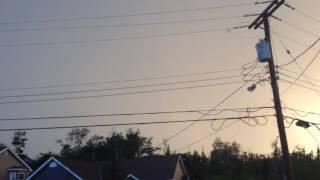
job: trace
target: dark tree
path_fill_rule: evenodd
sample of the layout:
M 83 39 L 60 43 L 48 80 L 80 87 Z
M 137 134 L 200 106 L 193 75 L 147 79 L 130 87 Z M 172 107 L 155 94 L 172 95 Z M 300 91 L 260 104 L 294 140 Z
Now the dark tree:
M 57 142 L 62 148 L 60 153 L 62 157 L 76 158 L 78 155 L 78 153 L 81 148 L 81 146 L 86 142 L 84 142 L 86 139 L 90 131 L 88 130 L 90 129 L 85 128 L 79 129 L 81 128 L 74 128 L 68 133 L 66 138 L 63 140 L 61 139 L 57 140 Z
M 26 142 L 28 139 L 26 137 L 26 131 L 16 131 L 13 136 L 12 141 L 11 143 L 14 148 L 15 152 L 15 153 L 19 154 L 23 154 L 25 148 Z
M 101 136 L 95 135 L 90 138 L 85 142 L 89 131 L 82 129 L 74 129 L 70 132 L 69 132 L 65 140 L 59 140 L 57 141 L 62 147 L 60 154 L 63 157 L 71 159 L 90 160 L 113 160 L 114 158 L 119 159 L 124 159 L 135 158 L 143 156 L 153 155 L 158 148 L 154 148 L 152 145 L 152 138 L 142 136 L 139 130 L 135 131 L 131 129 L 127 130 L 125 135 L 118 133 L 114 132 L 111 136 L 106 138 Z

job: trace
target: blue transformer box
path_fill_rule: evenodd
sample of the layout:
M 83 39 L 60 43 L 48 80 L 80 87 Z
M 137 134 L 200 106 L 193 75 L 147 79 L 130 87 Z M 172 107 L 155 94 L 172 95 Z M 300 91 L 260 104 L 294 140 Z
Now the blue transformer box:
M 265 40 L 261 40 L 257 43 L 256 48 L 259 62 L 264 63 L 264 62 L 268 62 L 271 58 L 270 47 L 269 42 L 268 42 Z

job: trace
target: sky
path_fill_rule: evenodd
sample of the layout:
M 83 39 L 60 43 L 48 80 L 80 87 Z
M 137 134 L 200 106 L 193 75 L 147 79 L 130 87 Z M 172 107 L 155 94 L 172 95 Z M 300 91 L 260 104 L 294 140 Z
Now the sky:
M 236 26 L 248 25 L 255 17 L 242 17 L 246 14 L 260 13 L 266 5 L 255 5 L 253 0 L 117 0 L 98 1 L 70 0 L 43 1 L 35 0 L 24 1 L 12 0 L 0 0 L 0 96 L 71 91 L 124 87 L 151 84 L 188 81 L 229 76 L 238 76 L 238 78 L 176 85 L 72 94 L 31 97 L 0 98 L 0 119 L 12 118 L 74 115 L 168 111 L 209 109 L 213 108 L 244 83 L 170 91 L 56 101 L 17 103 L 2 103 L 14 101 L 113 94 L 126 92 L 155 90 L 200 85 L 225 83 L 242 80 L 241 71 L 235 71 L 139 81 L 82 86 L 13 90 L 9 89 L 98 82 L 104 82 L 220 71 L 228 69 L 253 67 L 256 57 L 255 45 L 264 35 L 262 30 L 232 29 Z M 269 118 L 266 125 L 260 118 L 260 126 L 250 126 L 240 121 L 229 127 L 225 127 L 231 122 L 197 123 L 193 126 L 169 142 L 171 149 L 177 150 L 209 134 L 222 125 L 226 128 L 190 147 L 182 150 L 182 152 L 195 150 L 209 152 L 214 139 L 219 137 L 227 141 L 237 141 L 245 151 L 267 153 L 271 152 L 271 142 L 277 138 L 278 134 L 274 118 Z M 286 1 L 300 11 L 294 11 L 282 6 L 275 15 L 284 21 L 271 20 L 272 39 L 275 61 L 279 66 L 291 60 L 284 47 L 290 50 L 292 57 L 296 56 L 319 37 L 320 24 L 298 12 L 304 12 L 311 17 L 319 17 L 320 2 L 316 0 L 299 1 L 292 0 Z M 13 128 L 80 125 L 112 123 L 179 120 L 201 118 L 201 113 L 187 114 L 155 115 L 74 119 L 19 121 L 0 121 L 0 129 Z M 259 83 L 254 93 L 246 90 L 250 82 L 217 108 L 236 108 L 259 107 L 265 105 L 272 105 L 272 95 L 269 83 Z M 37 156 L 40 152 L 60 151 L 56 139 L 64 138 L 70 129 L 28 131 L 26 153 L 33 157 Z M 107 136 L 115 131 L 123 132 L 129 128 L 139 129 L 144 136 L 153 137 L 155 146 L 189 124 L 168 124 L 159 125 L 91 128 L 91 135 L 95 134 Z M 288 107 L 320 113 L 319 99 L 320 93 L 296 86 L 294 86 L 280 96 Z M 313 127 L 307 130 L 292 125 L 287 131 L 290 151 L 297 145 L 305 146 L 308 151 L 313 150 L 318 147 L 320 131 Z M 304 69 L 320 47 L 317 45 L 299 59 L 299 66 Z M 316 68 L 320 66 L 320 61 L 316 60 L 304 75 L 320 80 L 320 75 Z M 241 116 L 247 113 L 225 111 L 220 114 L 207 116 L 213 118 Z M 0 132 L 0 142 L 10 144 L 13 132 Z M 284 68 L 300 74 L 301 69 L 294 63 Z M 279 86 L 281 92 L 288 87 L 280 74 Z M 307 116 L 302 118 L 317 122 L 317 116 Z M 259 72 L 265 64 L 259 63 L 253 72 Z M 263 115 L 275 113 L 269 110 L 257 112 Z M 294 76 L 298 76 L 287 71 L 282 72 Z M 305 84 L 309 87 L 317 89 L 309 84 Z M 283 113 L 292 116 L 291 112 Z M 227 8 L 220 7 L 235 5 Z

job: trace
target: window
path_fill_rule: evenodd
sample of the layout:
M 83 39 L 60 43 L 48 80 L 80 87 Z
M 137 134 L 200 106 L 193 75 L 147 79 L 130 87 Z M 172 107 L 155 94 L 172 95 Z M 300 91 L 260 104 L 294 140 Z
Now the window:
M 9 180 L 16 180 L 17 179 L 17 175 L 16 172 L 10 172 L 9 176 Z
M 57 163 L 53 162 L 52 161 L 49 165 L 49 168 L 53 168 L 57 167 Z
M 17 180 L 25 180 L 25 173 L 24 172 L 21 172 L 17 173 Z
M 23 172 L 10 172 L 9 176 L 9 180 L 25 180 L 26 176 L 27 175 Z

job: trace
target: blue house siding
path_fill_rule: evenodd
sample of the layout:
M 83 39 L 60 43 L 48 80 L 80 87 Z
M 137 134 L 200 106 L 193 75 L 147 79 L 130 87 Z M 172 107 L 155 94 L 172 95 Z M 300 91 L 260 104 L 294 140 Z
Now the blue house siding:
M 76 174 L 71 170 L 56 159 L 53 157 L 51 157 L 36 170 L 26 179 L 29 180 L 83 180 L 83 178 L 82 178 Z
M 79 180 L 63 168 L 62 167 L 58 165 L 57 167 L 51 168 L 47 166 L 44 168 L 38 173 L 29 180 Z

